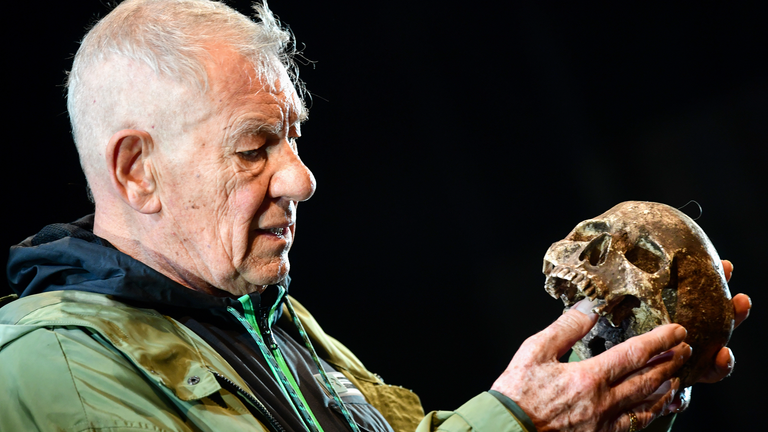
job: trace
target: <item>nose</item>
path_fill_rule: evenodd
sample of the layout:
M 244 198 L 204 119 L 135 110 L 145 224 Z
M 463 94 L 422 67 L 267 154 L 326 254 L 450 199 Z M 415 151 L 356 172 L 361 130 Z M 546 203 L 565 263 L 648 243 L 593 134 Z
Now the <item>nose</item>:
M 303 201 L 307 200 L 314 194 L 316 187 L 316 182 L 312 173 L 308 168 L 301 160 L 295 150 L 286 142 L 281 147 L 277 171 L 273 175 L 270 182 L 270 196 L 277 198 L 284 198 L 294 201 Z
M 607 254 L 610 248 L 612 237 L 607 233 L 603 233 L 589 242 L 579 256 L 579 260 L 585 261 L 587 258 L 592 266 L 597 266 L 603 264 L 607 258 Z

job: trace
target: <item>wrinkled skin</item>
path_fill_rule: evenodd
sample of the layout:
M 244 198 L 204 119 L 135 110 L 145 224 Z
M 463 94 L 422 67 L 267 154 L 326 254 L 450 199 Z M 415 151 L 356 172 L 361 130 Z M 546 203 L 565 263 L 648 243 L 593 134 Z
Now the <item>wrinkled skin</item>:
M 252 63 L 224 44 L 213 44 L 207 65 L 211 89 L 199 99 L 191 98 L 180 111 L 181 132 L 163 139 L 159 129 L 174 127 L 147 118 L 141 128 L 119 131 L 113 135 L 107 147 L 107 163 L 113 187 L 105 199 L 97 200 L 94 231 L 123 251 L 185 286 L 216 295 L 241 295 L 260 290 L 285 278 L 290 268 L 288 254 L 294 240 L 297 204 L 311 197 L 315 189 L 315 178 L 298 156 L 296 141 L 300 135 L 300 123 L 306 118 L 306 111 L 284 68 L 276 64 L 278 79 L 271 83 L 260 80 Z M 144 80 L 161 80 L 148 71 Z
M 297 203 L 309 198 L 315 190 L 314 178 L 298 157 L 295 142 L 300 133 L 299 124 L 302 119 L 298 113 L 301 103 L 287 75 L 273 89 L 261 83 L 248 63 L 234 54 L 220 49 L 219 61 L 209 64 L 212 88 L 211 116 L 195 125 L 180 141 L 178 147 L 159 155 L 157 164 L 158 192 L 162 200 L 164 217 L 170 221 L 163 236 L 175 245 L 182 245 L 184 253 L 178 256 L 178 265 L 201 278 L 209 285 L 237 295 L 248 293 L 256 287 L 280 282 L 289 272 L 288 253 L 293 242 Z
M 624 202 L 597 217 L 580 223 L 564 240 L 554 243 L 547 252 L 544 259 L 545 287 L 553 297 L 560 297 L 568 307 L 586 296 L 598 302 L 595 310 L 601 317 L 596 326 L 574 348 L 581 358 L 589 358 L 634 336 L 645 333 L 662 324 L 677 322 L 690 332 L 686 341 L 693 347 L 694 356 L 679 373 L 684 387 L 690 386 L 712 367 L 714 355 L 728 342 L 734 323 L 734 310 L 720 259 L 708 238 L 696 223 L 678 210 L 663 204 L 648 202 Z
M 577 363 L 561 363 L 557 360 L 596 323 L 598 315 L 590 311 L 595 304 L 585 300 L 568 311 L 550 326 L 524 342 L 501 377 L 495 382 L 492 388 L 510 397 L 530 416 L 538 431 L 624 431 L 628 429 L 628 419 L 625 413 L 630 409 L 635 412 L 642 427 L 646 426 L 669 405 L 679 389 L 679 379 L 670 379 L 672 375 L 691 355 L 690 346 L 683 342 L 687 332 L 680 326 L 675 324 L 660 327 L 593 358 Z

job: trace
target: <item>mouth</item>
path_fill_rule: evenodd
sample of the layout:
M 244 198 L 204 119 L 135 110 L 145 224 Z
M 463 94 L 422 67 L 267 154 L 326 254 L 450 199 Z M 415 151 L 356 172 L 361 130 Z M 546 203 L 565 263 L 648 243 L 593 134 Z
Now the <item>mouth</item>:
M 287 240 L 288 235 L 290 231 L 289 227 L 285 226 L 284 227 L 280 227 L 264 228 L 255 230 L 258 234 L 282 240 Z
M 545 285 L 545 289 L 552 297 L 561 299 L 566 307 L 570 307 L 582 299 L 587 298 L 591 301 L 597 301 L 597 305 L 593 309 L 594 312 L 601 316 L 609 315 L 617 304 L 622 300 L 621 298 L 615 299 L 604 298 L 599 295 L 597 284 L 593 283 L 590 275 L 583 270 L 560 264 L 559 266 L 545 260 L 544 273 L 546 276 Z
M 613 295 L 610 291 L 605 295 L 606 290 L 602 289 L 592 280 L 590 275 L 583 270 L 574 268 L 567 265 L 558 265 L 545 261 L 543 272 L 546 276 L 545 289 L 552 297 L 561 299 L 568 309 L 582 299 L 586 298 L 597 303 L 593 310 L 598 315 L 609 322 L 612 327 L 620 327 L 623 321 L 632 315 L 633 308 L 638 307 L 640 302 L 636 297 L 629 295 Z
M 546 277 L 545 286 L 546 291 L 554 298 L 561 298 L 567 306 L 571 306 L 583 298 L 587 297 L 594 301 L 596 294 L 596 289 L 587 273 L 582 270 L 577 269 L 564 265 L 555 265 L 551 262 L 545 261 L 545 265 L 543 271 Z

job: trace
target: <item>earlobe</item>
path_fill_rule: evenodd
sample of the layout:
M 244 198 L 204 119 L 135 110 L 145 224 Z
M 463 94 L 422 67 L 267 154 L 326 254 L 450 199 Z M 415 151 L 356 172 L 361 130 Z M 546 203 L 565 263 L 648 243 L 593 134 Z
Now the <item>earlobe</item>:
M 161 204 L 156 192 L 156 181 L 152 165 L 152 153 L 154 149 L 154 143 L 150 134 L 145 131 L 126 129 L 116 133 L 111 137 L 106 150 L 106 160 L 111 181 L 117 192 L 128 205 L 140 213 L 151 214 L 159 212 L 161 208 Z

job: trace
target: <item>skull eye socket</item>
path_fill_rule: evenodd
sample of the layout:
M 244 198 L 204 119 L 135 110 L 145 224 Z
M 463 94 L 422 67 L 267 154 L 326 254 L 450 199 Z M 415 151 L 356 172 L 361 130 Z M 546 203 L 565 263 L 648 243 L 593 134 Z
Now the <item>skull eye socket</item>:
M 626 259 L 641 270 L 648 273 L 654 273 L 662 269 L 663 253 L 660 247 L 655 243 L 645 238 L 640 238 L 636 244 L 628 250 L 625 254 Z
M 573 237 L 573 241 L 589 241 L 601 234 L 608 232 L 610 228 L 607 222 L 601 221 L 590 220 L 580 223 L 574 230 Z

